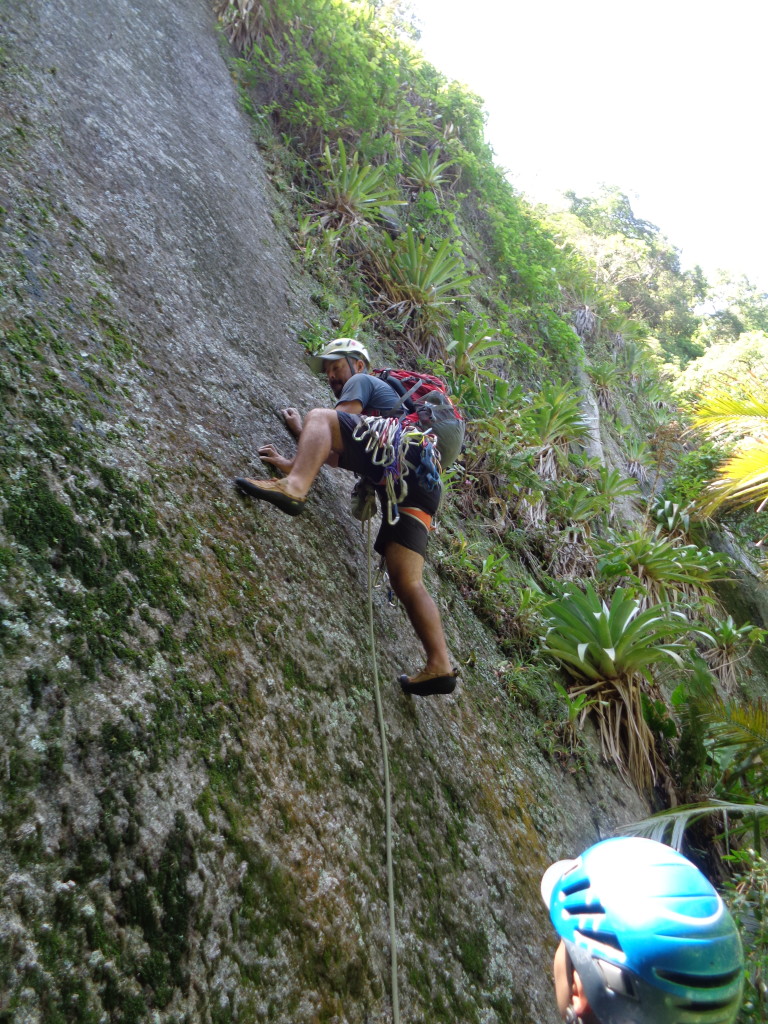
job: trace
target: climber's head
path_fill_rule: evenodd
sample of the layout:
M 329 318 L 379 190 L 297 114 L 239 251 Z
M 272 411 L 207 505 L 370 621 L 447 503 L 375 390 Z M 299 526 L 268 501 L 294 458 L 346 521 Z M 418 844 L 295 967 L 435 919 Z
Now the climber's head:
M 735 924 L 718 893 L 692 863 L 671 848 L 651 840 L 625 837 L 599 842 L 575 860 L 558 862 L 549 868 L 541 880 L 542 896 L 561 940 L 554 961 L 555 986 L 559 1010 L 566 1021 L 605 1024 L 732 1024 L 740 1006 L 744 968 L 741 944 Z
M 370 366 L 370 359 L 369 354 L 365 346 L 357 340 L 348 338 L 337 338 L 330 342 L 316 355 L 309 357 L 309 364 L 314 371 L 319 373 L 324 372 L 334 393 L 338 398 L 344 385 L 350 377 L 359 372 L 366 372 Z
M 308 362 L 312 370 L 317 373 L 325 372 L 328 363 L 343 359 L 353 363 L 363 361 L 365 371 L 370 367 L 370 356 L 365 346 L 359 341 L 349 338 L 337 338 L 326 344 L 320 352 L 308 357 Z

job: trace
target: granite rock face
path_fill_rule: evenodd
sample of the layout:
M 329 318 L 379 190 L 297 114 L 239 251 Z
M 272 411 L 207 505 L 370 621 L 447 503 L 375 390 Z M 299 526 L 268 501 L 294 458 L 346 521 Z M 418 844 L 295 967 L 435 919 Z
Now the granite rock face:
M 0 415 L 4 440 L 0 464 L 0 764 L 0 1020 L 12 1024 L 74 1022 L 382 1022 L 391 1018 L 381 748 L 374 707 L 366 605 L 366 543 L 347 508 L 352 479 L 323 469 L 305 514 L 296 521 L 237 495 L 230 481 L 238 474 L 265 474 L 253 452 L 266 439 L 291 449 L 278 409 L 329 404 L 325 387 L 306 368 L 297 334 L 316 315 L 309 283 L 294 266 L 280 206 L 241 108 L 206 0 L 1 0 L 0 293 Z M 401 1010 L 413 1022 L 555 1021 L 549 969 L 554 943 L 537 890 L 544 867 L 648 810 L 607 767 L 573 774 L 552 758 L 524 698 L 524 668 L 512 679 L 494 639 L 432 567 L 427 582 L 440 601 L 452 653 L 464 671 L 455 696 L 418 701 L 402 696 L 392 680 L 419 665 L 420 652 L 402 613 L 375 590 L 374 613 L 391 771 Z

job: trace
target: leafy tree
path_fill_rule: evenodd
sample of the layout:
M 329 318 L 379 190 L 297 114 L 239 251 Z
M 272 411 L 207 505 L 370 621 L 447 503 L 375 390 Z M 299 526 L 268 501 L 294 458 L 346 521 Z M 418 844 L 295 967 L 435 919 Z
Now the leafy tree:
M 706 305 L 702 312 L 700 324 L 696 338 L 708 347 L 719 344 L 729 344 L 735 342 L 744 334 L 757 333 L 768 334 L 768 295 L 743 276 L 735 278 L 721 271 L 716 282 L 708 288 Z
M 659 231 L 658 227 L 647 221 L 637 218 L 632 210 L 629 198 L 616 186 L 604 187 L 600 197 L 579 197 L 572 191 L 564 192 L 565 197 L 570 203 L 570 212 L 579 218 L 594 234 L 606 237 L 617 234 L 651 243 L 657 238 Z
M 760 330 L 741 333 L 737 340 L 713 343 L 704 354 L 688 363 L 673 384 L 677 394 L 694 402 L 718 382 L 732 393 L 743 396 L 748 393 L 744 386 L 751 379 L 768 380 L 768 335 Z
M 605 187 L 597 197 L 579 197 L 573 192 L 565 193 L 571 204 L 568 213 L 553 216 L 552 223 L 578 251 L 596 266 L 598 279 L 604 286 L 614 289 L 617 297 L 625 303 L 632 316 L 645 324 L 647 332 L 658 339 L 662 353 L 668 359 L 684 363 L 702 353 L 704 347 L 694 339 L 701 320 L 694 308 L 705 299 L 708 286 L 701 270 L 682 271 L 678 252 L 651 222 L 636 217 L 627 196 L 616 187 Z

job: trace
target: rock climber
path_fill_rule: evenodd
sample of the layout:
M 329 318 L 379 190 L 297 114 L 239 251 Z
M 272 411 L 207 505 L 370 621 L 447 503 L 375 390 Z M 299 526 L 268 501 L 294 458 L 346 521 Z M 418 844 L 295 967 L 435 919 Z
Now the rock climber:
M 401 675 L 398 680 L 404 692 L 419 696 L 452 693 L 456 686 L 456 670 L 451 666 L 439 610 L 423 583 L 423 570 L 429 532 L 443 492 L 434 461 L 433 438 L 417 430 L 398 438 L 398 415 L 403 400 L 392 386 L 369 373 L 370 359 L 366 347 L 355 339 L 339 338 L 329 343 L 311 362 L 315 371 L 324 372 L 336 399 L 334 409 L 313 408 L 303 420 L 295 407 L 282 409 L 283 422 L 299 441 L 294 459 L 284 457 L 271 443 L 258 448 L 259 457 L 285 475 L 279 480 L 237 478 L 234 483 L 243 493 L 271 503 L 292 516 L 304 511 L 309 489 L 324 464 L 350 470 L 374 486 L 382 508 L 382 522 L 374 546 L 383 557 L 393 591 L 402 604 L 427 656 L 424 668 L 413 676 Z M 395 443 L 400 451 L 389 450 L 393 464 L 385 465 L 382 453 L 387 449 L 377 442 L 384 436 Z
M 558 1010 L 567 1024 L 733 1024 L 740 1006 L 744 976 L 744 962 L 740 938 L 733 919 L 716 890 L 691 862 L 667 845 L 638 837 L 620 837 L 596 843 L 575 860 L 561 861 L 551 866 L 541 880 L 541 893 L 560 940 L 554 959 L 554 980 Z

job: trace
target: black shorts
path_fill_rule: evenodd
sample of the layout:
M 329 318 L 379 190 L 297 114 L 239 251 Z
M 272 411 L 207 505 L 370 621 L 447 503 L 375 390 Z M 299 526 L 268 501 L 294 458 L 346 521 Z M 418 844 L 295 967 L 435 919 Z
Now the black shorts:
M 395 525 L 388 523 L 386 489 L 380 482 L 383 476 L 382 467 L 373 463 L 372 453 L 365 451 L 367 439 L 355 440 L 353 433 L 361 420 L 361 416 L 337 411 L 344 448 L 339 461 L 339 466 L 365 478 L 375 485 L 382 511 L 382 523 L 373 547 L 378 553 L 384 555 L 388 544 L 393 541 L 425 557 L 430 530 L 424 519 L 433 517 L 440 504 L 442 488 L 439 483 L 432 491 L 424 487 L 413 469 L 406 477 L 407 490 L 406 499 L 398 506 L 399 520 Z M 420 459 L 419 444 L 411 444 L 405 458 L 415 467 Z

